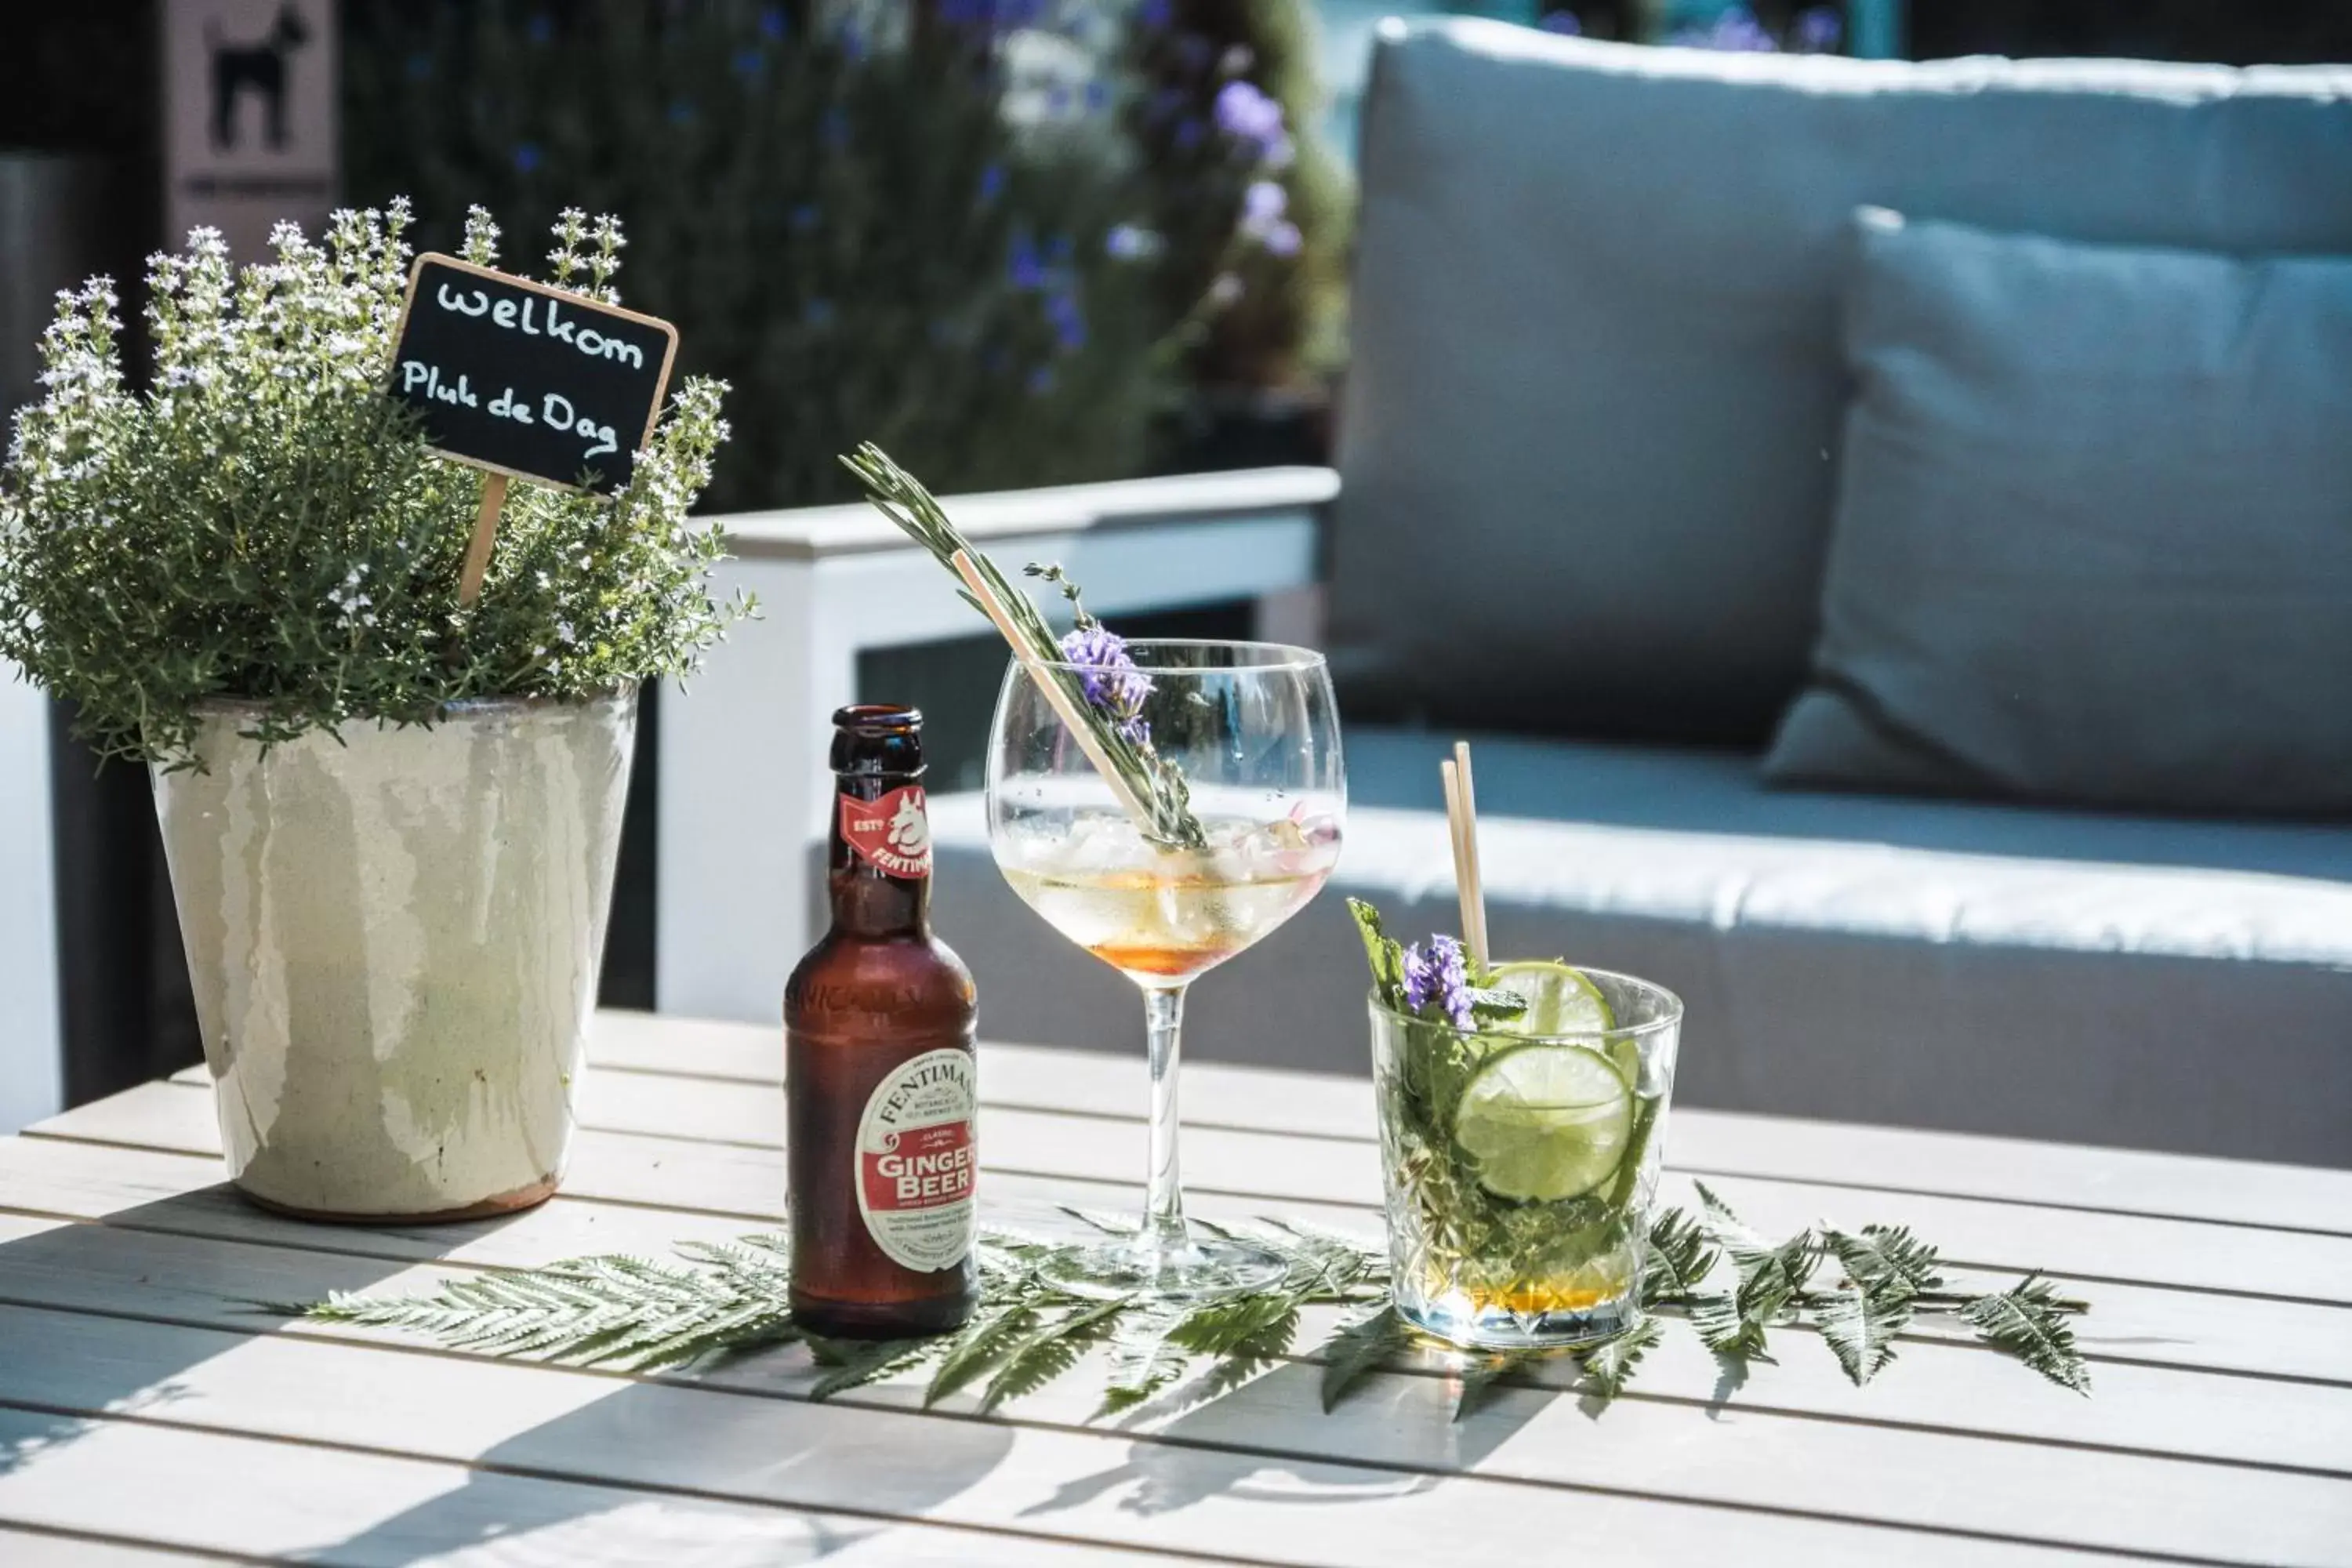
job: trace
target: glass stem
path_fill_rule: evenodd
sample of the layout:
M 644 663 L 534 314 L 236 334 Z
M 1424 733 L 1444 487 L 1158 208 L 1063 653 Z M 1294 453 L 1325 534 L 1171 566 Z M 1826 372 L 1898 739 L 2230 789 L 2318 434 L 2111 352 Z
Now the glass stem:
M 1151 1095 L 1149 1168 L 1143 1232 L 1147 1243 L 1163 1251 L 1182 1247 L 1186 1240 L 1178 1148 L 1178 1072 L 1180 1062 L 1181 1018 L 1186 987 L 1150 987 L 1144 992 Z

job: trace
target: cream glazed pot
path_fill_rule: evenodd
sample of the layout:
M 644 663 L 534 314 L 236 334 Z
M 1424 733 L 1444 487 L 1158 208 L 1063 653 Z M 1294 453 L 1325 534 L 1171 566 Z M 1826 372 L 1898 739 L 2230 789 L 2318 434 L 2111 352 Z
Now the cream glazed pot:
M 635 731 L 635 696 L 633 690 L 574 704 L 517 699 L 453 703 L 432 728 L 356 722 L 265 748 L 240 734 L 258 710 L 229 700 L 205 705 L 196 752 L 205 767 L 153 775 L 157 806 L 231 1176 L 242 1191 L 264 1205 L 318 1219 L 457 1218 L 530 1206 L 558 1187 L 574 1125 L 573 1100 L 601 962 Z

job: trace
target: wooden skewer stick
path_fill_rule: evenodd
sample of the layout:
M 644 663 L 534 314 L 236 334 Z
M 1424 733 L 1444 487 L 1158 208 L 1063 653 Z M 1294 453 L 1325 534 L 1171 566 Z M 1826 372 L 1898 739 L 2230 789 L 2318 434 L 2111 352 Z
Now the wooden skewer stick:
M 479 510 L 469 547 L 462 567 L 458 598 L 461 607 L 472 605 L 480 594 L 492 550 L 497 525 L 509 488 L 509 475 L 491 471 L 486 475 Z
M 972 595 L 1005 639 L 1012 651 L 1125 810 L 1148 837 L 1154 831 L 1154 819 L 1149 805 L 1137 795 L 1129 781 L 1104 751 L 1087 716 L 1078 710 L 1056 672 L 1045 668 L 996 594 L 966 551 L 957 551 L 950 562 Z
M 1464 940 L 1475 968 L 1483 970 L 1488 965 L 1489 952 L 1477 847 L 1475 792 L 1468 743 L 1457 741 L 1454 756 L 1440 764 L 1444 784 Z

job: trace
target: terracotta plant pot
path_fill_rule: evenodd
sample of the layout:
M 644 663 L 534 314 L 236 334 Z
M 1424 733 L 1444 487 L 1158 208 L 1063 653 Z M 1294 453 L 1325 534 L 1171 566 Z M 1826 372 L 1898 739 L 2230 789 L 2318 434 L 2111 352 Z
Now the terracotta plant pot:
M 431 729 L 357 722 L 266 748 L 239 735 L 256 710 L 226 701 L 207 707 L 197 751 L 205 767 L 154 775 L 156 801 L 231 1177 L 246 1194 L 266 1206 L 322 1219 L 455 1218 L 526 1207 L 551 1196 L 564 1173 L 587 1024 L 594 1003 L 634 739 L 636 699 L 628 691 L 578 704 L 497 699 L 453 705 Z

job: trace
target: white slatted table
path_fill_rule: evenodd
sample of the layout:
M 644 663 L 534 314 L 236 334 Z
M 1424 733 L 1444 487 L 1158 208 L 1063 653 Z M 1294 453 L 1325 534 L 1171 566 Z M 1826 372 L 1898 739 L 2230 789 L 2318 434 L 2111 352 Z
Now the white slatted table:
M 297 1556 L 331 1562 L 1015 1563 L 1170 1561 L 1442 1565 L 1527 1563 L 2010 1563 L 2124 1554 L 2196 1563 L 2352 1563 L 2352 1174 L 1683 1111 L 1672 1126 L 1670 1195 L 1685 1202 L 1694 1173 L 1776 1233 L 1819 1217 L 1914 1224 L 1957 1264 L 2056 1272 L 2094 1302 L 2082 1331 L 2097 1391 L 2084 1401 L 1969 1344 L 1916 1335 L 1883 1379 L 1858 1392 L 1799 1333 L 1724 1405 L 1711 1360 L 1675 1324 L 1623 1399 L 1594 1417 L 1550 1371 L 1502 1390 L 1457 1426 L 1444 1356 L 1379 1378 L 1327 1417 L 1306 1355 L 1330 1319 L 1309 1322 L 1297 1358 L 1205 1407 L 1130 1426 L 1088 1423 L 1100 1383 L 1081 1373 L 982 1420 L 966 1400 L 926 1415 L 905 1380 L 811 1404 L 805 1352 L 784 1350 L 676 1376 L 636 1377 L 469 1358 L 364 1331 L 290 1325 L 251 1303 L 420 1286 L 457 1271 L 740 1235 L 772 1221 L 782 1195 L 778 1038 L 768 1029 L 614 1014 L 600 1018 L 571 1181 L 556 1201 L 505 1222 L 383 1229 L 306 1226 L 250 1209 L 221 1185 L 212 1109 L 200 1074 L 145 1086 L 0 1142 L 0 1563 Z M 1196 1064 L 1186 1072 L 1186 1170 L 1202 1215 L 1294 1214 L 1377 1234 L 1370 1096 L 1363 1083 Z M 1141 1153 L 1139 1061 L 992 1045 L 982 1052 L 984 1203 L 1038 1198 L 1125 1205 Z

